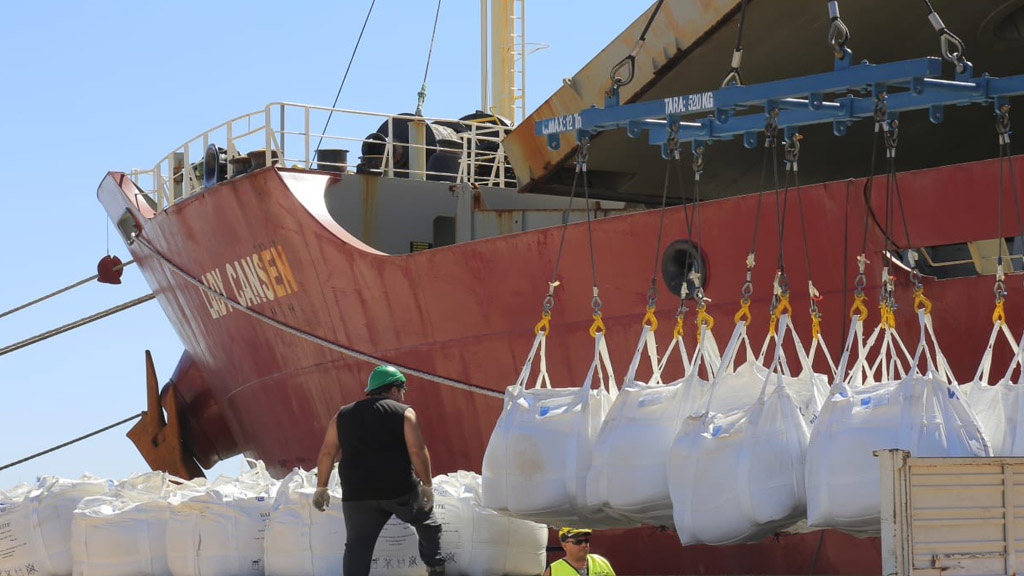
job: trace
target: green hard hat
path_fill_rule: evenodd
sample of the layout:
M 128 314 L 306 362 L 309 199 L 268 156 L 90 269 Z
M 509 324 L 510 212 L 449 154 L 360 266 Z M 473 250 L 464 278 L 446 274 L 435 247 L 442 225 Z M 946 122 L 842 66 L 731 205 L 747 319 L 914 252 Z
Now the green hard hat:
M 389 385 L 396 383 L 403 383 L 407 380 L 402 373 L 394 367 L 389 365 L 377 366 L 369 375 L 368 384 L 364 392 L 369 393 Z

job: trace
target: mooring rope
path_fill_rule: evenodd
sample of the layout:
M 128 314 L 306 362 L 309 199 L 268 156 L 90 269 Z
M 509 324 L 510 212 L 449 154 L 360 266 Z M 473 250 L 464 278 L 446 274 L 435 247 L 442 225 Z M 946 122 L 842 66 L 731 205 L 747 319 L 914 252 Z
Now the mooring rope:
M 294 327 L 254 310 L 212 289 L 170 260 L 140 236 L 136 236 L 134 240 L 151 252 L 173 271 L 184 279 L 209 295 L 222 301 L 233 308 L 276 328 L 341 353 L 375 364 L 389 364 L 408 374 L 462 390 L 481 394 L 497 398 L 504 398 L 504 394 L 484 387 L 455 380 L 419 370 L 352 349 Z
M 4 355 L 47 339 L 125 310 L 149 301 L 156 297 L 151 293 L 129 301 L 56 328 L 47 331 L 15 343 L 11 344 L 0 349 L 0 356 Z
M 69 441 L 63 443 L 10 463 L 0 466 L 0 471 L 10 468 L 74 444 L 114 428 L 141 417 L 143 412 L 134 415 Z
M 100 276 L 96 274 L 55 291 L 36 299 L 6 311 L 0 314 L 0 318 L 4 317 L 56 296 L 62 293 L 95 280 Z M 130 260 L 112 268 L 115 270 L 120 270 L 134 263 L 134 260 Z

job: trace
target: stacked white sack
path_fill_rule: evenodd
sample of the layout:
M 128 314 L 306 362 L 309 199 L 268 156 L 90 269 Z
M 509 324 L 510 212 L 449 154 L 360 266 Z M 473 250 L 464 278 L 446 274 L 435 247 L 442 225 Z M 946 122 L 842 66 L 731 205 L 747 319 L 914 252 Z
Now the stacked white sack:
M 864 368 L 864 356 L 877 338 L 879 329 L 863 344 L 863 322 L 857 319 L 851 327 L 838 374 L 844 374 L 853 343 L 857 341 L 860 352 L 849 383 L 838 378 L 812 430 L 805 471 L 808 502 L 808 522 L 813 527 L 832 527 L 859 533 L 877 533 L 880 529 L 880 485 L 878 461 L 873 454 L 874 450 L 898 448 L 922 457 L 965 457 L 990 456 L 991 452 L 977 419 L 958 392 L 935 337 L 930 316 L 922 310 L 919 314 L 920 343 L 914 356 L 910 359 L 894 329 L 884 328 L 882 351 L 873 367 Z M 909 361 L 910 371 L 898 378 L 883 374 L 881 381 L 859 386 L 861 375 L 873 376 L 876 365 L 886 369 L 888 357 L 901 356 Z M 923 374 L 917 368 L 923 355 L 927 366 Z
M 7 493 L 0 492 L 0 573 L 23 574 L 35 574 L 39 576 L 68 576 L 72 575 L 71 532 L 73 512 L 83 498 L 104 493 L 110 487 L 107 481 L 86 475 L 77 481 L 50 476 L 41 477 L 34 488 L 24 484 Z
M 472 504 L 472 524 L 469 533 L 472 540 L 469 562 L 464 564 L 461 573 L 467 576 L 530 576 L 540 573 L 546 563 L 546 549 L 548 538 L 548 527 L 542 524 L 506 517 L 483 506 L 481 476 L 471 472 L 460 471 L 454 475 L 448 475 L 449 481 L 457 481 L 462 490 L 459 498 Z
M 595 507 L 602 507 L 612 515 L 640 524 L 673 526 L 673 510 L 667 478 L 667 465 L 670 449 L 680 423 L 694 411 L 703 407 L 709 383 L 699 376 L 701 366 L 712 377 L 720 359 L 714 336 L 708 331 L 700 338 L 691 360 L 685 349 L 681 335 L 675 336 L 659 364 L 657 356 L 654 334 L 650 326 L 645 324 L 622 388 L 608 412 L 594 444 L 593 463 L 587 478 L 588 503 Z M 678 347 L 684 370 L 682 379 L 662 385 L 660 376 L 675 347 Z M 652 376 L 649 383 L 638 382 L 635 377 L 641 358 L 646 353 L 652 364 Z
M 333 472 L 328 485 L 332 505 L 322 513 L 312 506 L 312 500 L 317 484 L 316 474 L 296 468 L 282 480 L 273 503 L 270 520 L 267 525 L 264 543 L 265 551 L 265 568 L 267 576 L 336 576 L 342 573 L 342 564 L 346 533 L 341 504 L 341 492 L 336 471 Z
M 168 565 L 172 576 L 234 576 L 240 574 L 264 576 L 264 536 L 279 483 L 269 476 L 263 462 L 246 459 L 242 464 L 243 470 L 238 478 L 221 477 L 208 486 L 181 490 L 172 495 L 169 500 L 171 506 L 166 535 Z
M 441 526 L 441 551 L 446 560 L 446 575 L 451 576 L 532 576 L 543 571 L 546 555 L 547 527 L 536 523 L 502 516 L 480 505 L 480 476 L 471 472 L 461 471 L 454 474 L 436 476 L 432 481 L 435 498 L 434 513 Z M 418 552 L 418 540 L 415 530 L 409 525 L 393 517 L 384 528 L 376 544 L 372 561 L 371 574 L 382 576 L 421 576 L 425 569 Z
M 1017 457 L 1024 456 L 1024 383 L 1024 370 L 1015 384 L 1012 380 L 1013 373 L 1021 364 L 1021 347 L 1013 338 L 1004 322 L 996 322 L 977 372 L 973 381 L 960 387 L 961 393 L 969 399 L 970 404 L 982 427 L 994 455 L 999 456 Z M 1004 376 L 994 386 L 988 384 L 992 361 L 992 352 L 999 335 L 1003 335 L 1014 353 L 1013 358 Z
M 674 518 L 678 535 L 684 545 L 701 543 L 717 545 L 756 541 L 803 518 L 806 505 L 803 475 L 805 453 L 809 438 L 809 421 L 816 416 L 825 390 L 824 378 L 813 373 L 801 342 L 789 328 L 788 315 L 782 315 L 779 321 L 777 337 L 767 339 L 763 355 L 769 342 L 774 342 L 774 359 L 769 369 L 764 369 L 759 358 L 732 370 L 740 343 L 746 344 L 748 359 L 751 355 L 744 322 L 738 323 L 724 354 L 720 370 L 712 384 L 706 408 L 701 413 L 685 420 L 672 446 L 668 474 L 674 506 Z M 790 376 L 782 345 L 787 333 L 792 335 L 803 372 L 797 379 Z
M 589 505 L 586 492 L 594 440 L 617 391 L 603 333 L 597 333 L 594 344 L 594 358 L 583 385 L 578 388 L 551 388 L 546 369 L 545 347 L 546 331 L 539 331 L 517 382 L 506 390 L 503 410 L 492 433 L 483 461 L 483 498 L 487 507 L 524 519 L 551 525 L 584 525 L 595 529 L 632 524 L 611 517 L 603 509 Z M 533 388 L 526 388 L 534 357 L 540 352 L 540 369 Z M 591 388 L 596 372 L 599 382 L 597 390 Z
M 71 535 L 73 562 L 73 575 L 78 576 L 134 576 L 140 574 L 155 576 L 170 576 L 166 555 L 166 532 L 169 509 L 168 498 L 176 491 L 185 488 L 194 488 L 199 484 L 186 482 L 161 472 L 149 472 L 121 481 L 112 489 L 104 494 L 83 499 L 74 512 Z

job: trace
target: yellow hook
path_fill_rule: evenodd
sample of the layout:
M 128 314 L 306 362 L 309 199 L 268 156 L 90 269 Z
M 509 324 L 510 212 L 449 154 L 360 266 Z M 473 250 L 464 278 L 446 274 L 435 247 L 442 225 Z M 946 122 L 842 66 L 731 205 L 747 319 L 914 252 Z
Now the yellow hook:
M 1004 308 L 1004 302 L 1001 298 L 996 301 L 995 309 L 992 315 L 992 320 L 994 324 L 1005 324 L 1006 318 Z
M 923 287 L 918 286 L 914 291 L 914 307 L 915 311 L 919 311 L 923 310 L 926 314 L 930 314 L 932 307 L 931 301 L 923 295 Z
M 593 317 L 594 321 L 589 331 L 590 335 L 595 338 L 599 332 L 602 333 L 606 332 L 605 326 L 601 318 L 602 315 L 601 312 L 594 312 Z
M 857 294 L 855 297 L 854 302 L 849 313 L 851 318 L 857 316 L 859 321 L 864 321 L 868 315 L 868 310 L 864 303 L 866 297 L 862 294 Z
M 706 311 L 706 303 L 701 303 L 697 308 L 697 318 L 695 319 L 695 323 L 698 327 L 697 339 L 700 341 L 701 334 L 699 327 L 706 326 L 707 330 L 712 330 L 714 323 L 714 319 Z
M 738 324 L 739 322 L 744 321 L 748 326 L 751 323 L 752 317 L 750 310 L 750 299 L 744 296 L 740 301 L 741 305 L 739 310 L 734 317 L 734 323 Z
M 550 322 L 551 314 L 549 310 L 542 311 L 542 317 L 540 321 L 536 324 L 535 329 L 535 333 L 539 333 L 543 330 L 547 335 L 550 330 Z
M 646 309 L 646 313 L 642 321 L 642 325 L 649 325 L 652 332 L 657 330 L 658 323 L 657 319 L 654 313 L 655 309 L 654 305 L 648 305 Z

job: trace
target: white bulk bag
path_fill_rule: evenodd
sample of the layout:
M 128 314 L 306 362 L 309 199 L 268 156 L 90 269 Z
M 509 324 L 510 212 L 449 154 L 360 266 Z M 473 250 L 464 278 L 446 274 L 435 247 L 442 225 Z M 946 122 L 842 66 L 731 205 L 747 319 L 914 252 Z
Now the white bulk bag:
M 101 495 L 83 499 L 74 512 L 71 535 L 73 562 L 73 575 L 78 576 L 130 576 L 141 574 L 156 576 L 170 576 L 166 555 L 166 529 L 169 510 L 168 497 L 181 488 L 195 488 L 198 484 L 184 481 L 160 472 L 149 472 L 134 476 L 117 484 L 113 489 Z M 182 483 L 176 486 L 171 480 Z
M 896 356 L 905 349 L 894 329 L 885 326 L 881 352 L 873 364 L 865 370 L 866 356 L 878 334 L 879 330 L 863 345 L 863 321 L 855 320 L 849 333 L 838 373 L 844 375 L 854 340 L 858 341 L 859 357 L 847 381 L 837 378 L 818 419 L 812 429 L 805 470 L 809 525 L 816 527 L 832 527 L 854 532 L 877 533 L 880 528 L 880 490 L 879 463 L 872 453 L 879 449 L 902 449 L 922 457 L 953 457 L 990 456 L 991 452 L 977 419 L 958 392 L 935 337 L 930 316 L 922 310 L 918 312 L 920 325 L 920 343 L 909 362 L 910 370 L 905 374 Z M 872 379 L 880 366 L 883 374 L 881 381 L 873 384 Z M 923 374 L 918 368 L 922 355 L 927 363 Z
M 818 413 L 805 416 L 790 386 L 801 380 L 790 377 L 782 345 L 787 333 L 792 335 L 807 384 L 813 398 L 815 388 L 824 388 L 824 383 L 812 372 L 800 341 L 789 327 L 788 314 L 780 317 L 774 344 L 774 360 L 761 380 L 758 395 L 750 405 L 724 412 L 710 410 L 714 398 L 729 382 L 740 383 L 738 378 L 716 378 L 711 387 L 709 406 L 703 413 L 687 419 L 672 446 L 668 471 L 677 532 L 683 545 L 701 543 L 719 545 L 758 540 L 801 519 L 806 506 L 803 476 L 805 450 L 809 439 L 808 420 Z M 734 335 L 723 359 L 723 367 L 733 363 L 738 341 Z M 745 331 L 745 326 L 738 325 L 734 334 Z
M 73 512 L 82 499 L 104 493 L 109 487 L 108 481 L 86 475 L 76 481 L 50 476 L 41 477 L 34 488 L 29 489 L 27 484 L 17 490 L 20 495 L 17 503 L 9 496 L 0 495 L 0 535 L 0 573 L 10 570 L 30 571 L 38 576 L 68 576 L 72 575 L 71 531 Z
M 994 325 L 989 341 L 973 382 L 961 386 L 962 394 L 968 397 L 970 404 L 982 427 L 994 455 L 1019 457 L 1024 455 L 1024 389 L 1020 377 L 1015 384 L 1012 380 L 1013 373 L 1021 361 L 1021 346 L 1014 340 L 1005 323 L 997 321 Z M 988 383 L 992 360 L 992 351 L 999 335 L 1003 335 L 1015 354 L 1003 378 L 993 386 Z
M 480 476 L 471 472 L 460 471 L 454 475 L 449 475 L 449 479 L 457 480 L 462 489 L 461 498 L 469 502 L 472 510 L 472 526 L 468 531 L 471 542 L 471 552 L 468 562 L 463 562 L 456 572 L 465 576 L 533 576 L 542 572 L 546 562 L 546 548 L 548 540 L 548 528 L 544 525 L 504 516 L 482 505 L 482 485 Z
M 434 508 L 435 517 L 442 527 L 440 544 L 442 553 L 446 559 L 446 574 L 453 576 L 468 574 L 463 569 L 471 554 L 472 504 L 461 499 L 461 486 L 446 475 L 433 478 Z M 372 556 L 370 574 L 374 576 L 421 576 L 426 570 L 419 553 L 419 541 L 415 528 L 393 515 L 379 535 Z
M 0 531 L 0 574 L 9 571 L 14 575 L 18 569 L 27 571 L 33 564 L 37 555 L 34 535 L 32 530 L 31 507 L 24 504 L 24 499 L 31 489 L 30 485 L 26 483 L 21 483 L 6 491 L 0 490 L 0 525 L 4 526 Z
M 170 508 L 166 537 L 168 566 L 173 576 L 234 576 L 239 574 L 264 575 L 264 536 L 279 482 L 270 477 L 263 462 L 246 459 L 242 462 L 243 470 L 237 479 L 222 477 L 209 486 L 196 490 L 181 490 L 169 498 Z
M 470 472 L 461 471 L 457 473 L 437 476 L 433 479 L 434 505 L 434 516 L 442 526 L 441 539 L 441 550 L 446 560 L 446 573 L 450 576 L 532 576 L 543 571 L 546 554 L 547 527 L 523 520 L 506 517 L 480 507 L 480 476 Z M 371 563 L 371 576 L 421 576 L 425 569 L 419 555 L 417 534 L 412 526 L 393 516 L 385 526 L 377 540 Z
M 594 445 L 593 465 L 588 475 L 588 497 L 590 505 L 602 507 L 612 515 L 641 524 L 672 526 L 673 516 L 666 469 L 669 452 L 680 422 L 687 416 L 703 407 L 709 383 L 699 376 L 701 364 L 712 378 L 720 358 L 713 334 L 703 328 L 691 363 L 680 336 L 675 336 L 660 365 L 657 359 L 654 334 L 650 326 L 645 324 L 632 361 L 622 387 L 607 414 Z M 659 376 L 676 345 L 684 363 L 684 377 L 663 386 Z M 646 353 L 652 364 L 652 377 L 649 383 L 637 382 L 635 376 L 641 357 Z
M 346 534 L 341 502 L 342 496 L 336 469 L 332 472 L 328 486 L 332 504 L 326 511 L 320 512 L 313 507 L 312 498 L 317 486 L 316 473 L 296 468 L 282 480 L 274 500 L 264 539 L 265 557 L 265 568 L 267 576 L 336 576 L 341 573 Z
M 492 433 L 483 461 L 483 496 L 488 507 L 525 519 L 553 525 L 583 525 L 595 528 L 623 525 L 601 509 L 587 506 L 586 479 L 590 467 L 593 441 L 617 392 L 603 332 L 595 335 L 594 358 L 582 387 L 576 388 L 551 388 L 546 370 L 545 349 L 546 331 L 539 331 L 517 382 L 506 390 L 504 407 Z M 539 350 L 540 369 L 534 388 L 525 388 L 533 360 Z M 591 386 L 597 372 L 599 384 L 595 391 Z

